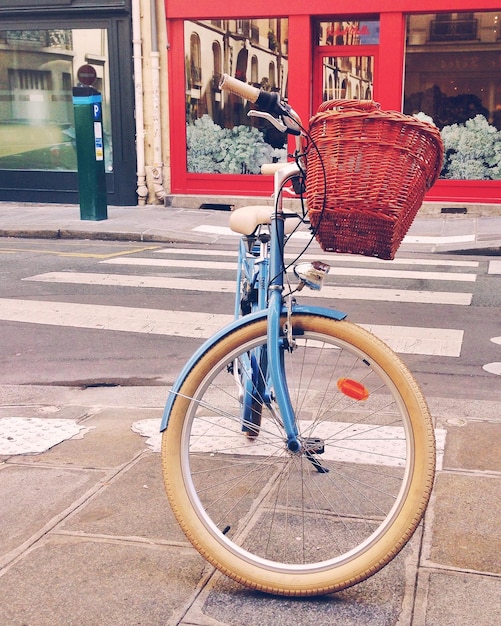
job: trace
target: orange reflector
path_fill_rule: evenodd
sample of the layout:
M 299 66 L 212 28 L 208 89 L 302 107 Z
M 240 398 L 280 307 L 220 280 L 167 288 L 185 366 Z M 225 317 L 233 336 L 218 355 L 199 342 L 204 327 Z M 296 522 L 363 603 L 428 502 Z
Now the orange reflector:
M 369 396 L 369 392 L 367 388 L 361 383 L 351 379 L 345 378 L 340 378 L 337 382 L 337 386 L 340 391 L 347 396 L 357 401 L 362 400 L 366 400 Z

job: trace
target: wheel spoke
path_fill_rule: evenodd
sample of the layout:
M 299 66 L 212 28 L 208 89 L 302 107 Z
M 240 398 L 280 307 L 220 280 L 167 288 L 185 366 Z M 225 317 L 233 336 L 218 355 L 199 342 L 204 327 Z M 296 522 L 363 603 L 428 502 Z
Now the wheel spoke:
M 284 372 L 293 405 L 302 449 L 297 453 L 289 452 L 279 409 L 267 385 L 266 358 L 266 323 L 251 323 L 229 337 L 216 360 L 209 352 L 195 367 L 178 394 L 164 439 L 163 458 L 166 489 L 181 526 L 202 554 L 223 571 L 257 589 L 272 586 L 277 593 L 289 593 L 283 578 L 288 573 L 318 579 L 318 589 L 338 589 L 371 575 L 398 552 L 411 535 L 425 509 L 432 485 L 434 456 L 431 421 L 419 389 L 405 367 L 390 350 L 365 331 L 344 322 L 334 322 L 318 316 L 304 316 L 293 324 L 295 349 L 284 352 Z M 251 382 L 252 420 L 243 421 L 241 389 Z M 410 522 L 401 522 L 402 510 L 411 497 L 414 513 Z M 250 562 L 262 572 L 252 580 L 245 580 Z M 349 564 L 354 570 L 345 569 L 346 582 L 336 580 L 336 572 Z M 369 546 L 378 548 L 369 563 L 366 556 Z M 256 429 L 245 437 L 242 426 Z M 234 379 L 237 366 L 241 385 Z M 181 490 L 188 498 L 179 499 Z

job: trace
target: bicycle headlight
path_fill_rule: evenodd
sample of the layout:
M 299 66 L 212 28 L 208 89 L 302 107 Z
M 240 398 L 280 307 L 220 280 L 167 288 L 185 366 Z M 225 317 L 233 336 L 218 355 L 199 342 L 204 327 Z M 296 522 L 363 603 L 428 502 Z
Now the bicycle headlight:
M 294 274 L 301 280 L 297 290 L 301 290 L 305 285 L 313 290 L 320 290 L 322 286 L 325 275 L 329 272 L 330 266 L 324 262 L 318 261 L 312 262 L 304 262 L 299 264 L 294 267 Z

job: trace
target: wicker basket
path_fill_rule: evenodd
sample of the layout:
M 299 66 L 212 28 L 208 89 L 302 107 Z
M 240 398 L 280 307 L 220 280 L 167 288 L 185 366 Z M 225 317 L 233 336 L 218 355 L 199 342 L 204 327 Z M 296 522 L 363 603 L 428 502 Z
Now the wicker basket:
M 434 183 L 440 174 L 443 158 L 443 147 L 439 130 L 432 125 L 397 112 L 380 110 L 379 104 L 371 101 L 333 100 L 322 103 L 316 115 L 310 120 L 310 134 L 312 141 L 306 146 L 307 196 L 309 216 L 312 227 L 323 250 L 393 259 L 396 252 L 422 203 L 425 193 Z

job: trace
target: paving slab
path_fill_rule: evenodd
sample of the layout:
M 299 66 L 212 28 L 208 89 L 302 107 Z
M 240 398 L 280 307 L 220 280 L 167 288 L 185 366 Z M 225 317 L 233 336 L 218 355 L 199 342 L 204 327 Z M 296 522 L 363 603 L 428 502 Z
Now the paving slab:
M 455 572 L 424 572 L 419 578 L 413 626 L 494 626 L 501 623 L 501 579 Z
M 7 403 L 0 405 L 0 418 L 15 416 L 21 416 L 26 418 L 37 417 L 53 418 L 74 420 L 78 420 L 87 415 L 88 407 L 76 406 L 63 406 L 49 403 L 42 405 L 31 404 L 27 405 L 22 403 L 17 405 L 15 404 L 11 405 Z M 0 385 L 0 397 L 3 401 L 2 387 Z
M 477 235 L 480 241 L 499 240 L 499 227 L 501 222 L 501 218 L 499 216 L 487 216 L 483 218 L 477 222 Z
M 59 528 L 63 531 L 113 537 L 130 537 L 161 542 L 173 541 L 189 545 L 172 514 L 163 485 L 160 455 L 146 452 L 143 456 L 107 483 L 102 490 L 61 524 Z
M 75 502 L 87 495 L 105 479 L 106 473 L 101 471 L 79 469 L 24 466 L 4 464 L 0 466 L 0 492 L 1 512 L 0 535 L 0 569 L 31 541 L 35 540 L 66 515 Z
M 501 456 L 498 443 L 501 439 L 501 422 L 466 422 L 461 425 L 448 424 L 447 431 L 447 446 L 444 461 L 444 468 L 460 468 L 464 470 L 471 470 L 501 472 Z
M 198 612 L 228 626 L 282 626 L 294 624 L 305 626 L 331 626 L 335 624 L 346 626 L 359 626 L 380 624 L 387 626 L 410 624 L 414 577 L 419 539 L 419 533 L 393 561 L 376 575 L 352 588 L 330 595 L 311 598 L 292 598 L 274 597 L 246 589 L 226 578 L 217 575 L 209 592 L 203 595 L 198 607 Z M 198 622 L 192 621 L 190 610 L 179 624 L 193 624 Z
M 0 579 L 0 624 L 11 626 L 147 626 L 167 624 L 176 609 L 191 595 L 203 572 L 204 562 L 194 553 L 183 548 L 107 541 L 95 539 L 55 535 L 42 542 L 24 558 L 16 562 Z
M 433 532 L 428 565 L 432 564 L 501 575 L 501 524 L 493 522 L 501 519 L 501 476 L 497 475 L 465 474 L 444 472 L 438 475 L 434 489 L 433 504 Z
M 449 425 L 464 425 L 467 421 L 480 419 L 495 422 L 501 422 L 501 396 L 498 391 L 495 397 L 499 396 L 500 400 L 488 400 L 470 399 L 467 401 L 463 398 L 428 397 L 427 399 L 432 416 L 437 420 L 439 424 L 446 427 Z

